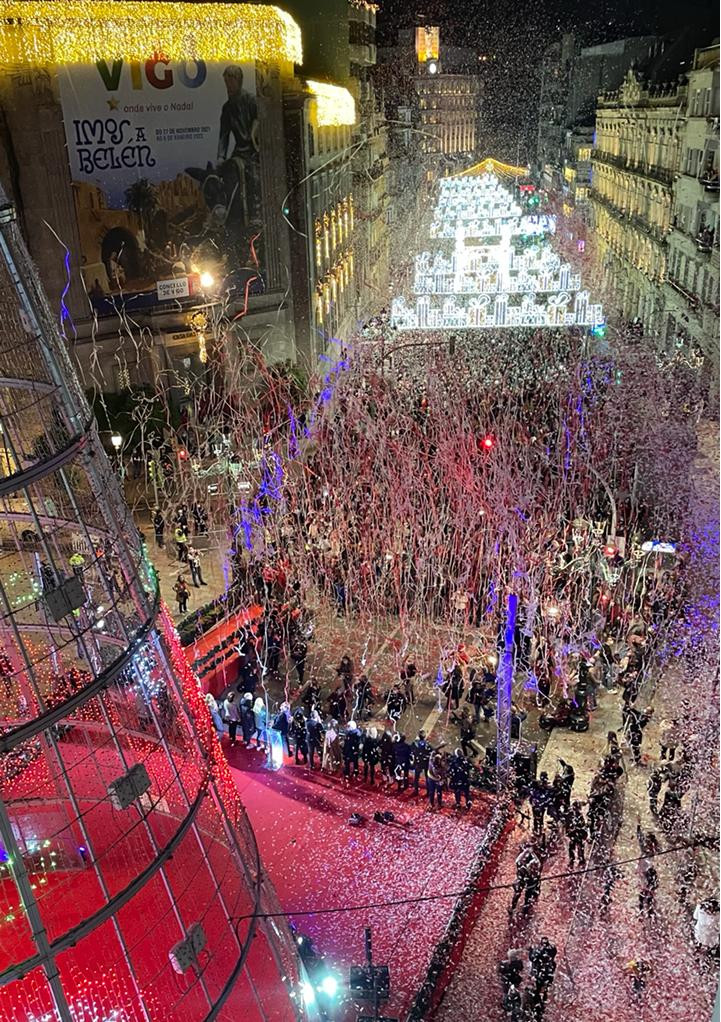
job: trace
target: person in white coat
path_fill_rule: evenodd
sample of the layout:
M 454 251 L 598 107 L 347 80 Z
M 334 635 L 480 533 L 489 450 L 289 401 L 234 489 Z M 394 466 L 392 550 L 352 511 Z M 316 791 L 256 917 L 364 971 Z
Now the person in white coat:
M 699 903 L 696 907 L 693 914 L 694 924 L 694 938 L 698 949 L 710 955 L 717 955 L 719 950 L 719 901 L 713 897 Z
M 237 692 L 231 691 L 226 698 L 223 705 L 225 717 L 229 730 L 230 741 L 231 745 L 235 745 L 237 740 L 237 728 L 241 718 L 241 709 L 239 696 Z

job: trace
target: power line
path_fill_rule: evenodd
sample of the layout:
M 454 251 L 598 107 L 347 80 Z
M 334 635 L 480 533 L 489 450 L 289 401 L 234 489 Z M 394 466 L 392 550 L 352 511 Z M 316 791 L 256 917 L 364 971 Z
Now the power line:
M 250 913 L 237 917 L 236 922 L 241 922 L 246 919 L 309 916 L 325 914 L 338 914 L 394 907 L 448 899 L 455 899 L 468 894 L 510 889 L 514 889 L 515 881 L 497 884 L 471 885 L 456 891 L 401 898 L 387 901 L 366 903 L 358 905 L 325 907 L 301 910 L 286 910 L 262 913 Z M 706 841 L 695 841 L 661 850 L 652 853 L 619 860 L 611 860 L 599 865 L 542 876 L 539 882 L 547 883 L 571 877 L 584 875 L 631 864 L 641 861 L 703 846 Z

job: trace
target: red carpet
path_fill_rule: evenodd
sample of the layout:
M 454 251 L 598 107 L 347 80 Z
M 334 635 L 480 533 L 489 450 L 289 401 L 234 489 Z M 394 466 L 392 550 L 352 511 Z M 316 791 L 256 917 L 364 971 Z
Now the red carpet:
M 474 850 L 482 836 L 489 815 L 490 801 L 483 795 L 468 813 L 450 807 L 430 812 L 425 797 L 382 793 L 360 783 L 345 789 L 342 781 L 289 763 L 277 772 L 265 770 L 263 754 L 238 748 L 228 750 L 229 761 L 256 834 L 263 860 L 284 909 L 301 911 L 313 908 L 359 905 L 454 891 L 463 887 Z M 364 961 L 364 927 L 373 926 L 374 962 L 391 966 L 391 998 L 383 1013 L 398 1016 L 408 1007 L 424 975 L 434 947 L 446 926 L 453 906 L 453 898 L 387 908 L 370 908 L 357 912 L 295 917 L 300 930 L 307 933 L 343 982 L 347 981 L 348 965 Z M 378 824 L 371 819 L 376 810 L 390 810 L 405 827 Z M 350 827 L 346 821 L 354 810 L 369 818 L 362 828 Z

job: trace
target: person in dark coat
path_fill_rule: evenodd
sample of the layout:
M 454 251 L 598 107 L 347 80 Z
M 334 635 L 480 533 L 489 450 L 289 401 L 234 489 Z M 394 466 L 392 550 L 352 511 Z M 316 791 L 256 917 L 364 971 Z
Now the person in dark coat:
M 379 747 L 380 759 L 379 759 L 381 775 L 385 783 L 390 785 L 395 765 L 395 753 L 392 733 L 386 729 L 380 739 Z
M 361 746 L 361 734 L 355 722 L 351 720 L 347 726 L 342 749 L 344 765 L 344 777 L 347 784 L 351 776 L 357 779 L 359 772 L 359 758 Z
M 362 721 L 366 718 L 366 712 L 370 702 L 370 683 L 367 676 L 363 673 L 353 685 L 352 690 L 352 715 L 355 720 Z
M 306 741 L 308 756 L 308 762 L 311 770 L 315 768 L 314 760 L 316 753 L 322 760 L 324 735 L 320 716 L 317 710 L 312 709 L 305 723 L 306 733 Z M 321 764 L 319 760 L 318 769 Z
M 332 718 L 342 722 L 346 720 L 348 711 L 347 708 L 347 700 L 346 691 L 343 684 L 339 684 L 337 688 L 330 694 L 328 702 L 330 715 Z
M 407 742 L 404 734 L 396 734 L 394 742 L 394 775 L 398 785 L 398 791 L 407 789 L 409 782 L 409 776 L 411 760 L 411 745 Z
M 544 936 L 537 945 L 530 947 L 528 956 L 535 989 L 540 996 L 544 1005 L 547 998 L 548 991 L 555 975 L 557 950 L 556 946 Z
M 419 795 L 420 778 L 424 775 L 427 788 L 428 765 L 432 751 L 431 744 L 427 741 L 425 731 L 421 730 L 411 747 L 411 761 L 414 772 L 414 791 L 415 795 Z
M 519 988 L 521 985 L 524 965 L 523 961 L 518 952 L 512 949 L 507 952 L 506 957 L 498 965 L 497 969 L 501 983 L 504 997 L 505 997 L 510 987 L 514 987 Z
M 566 829 L 569 840 L 569 867 L 574 868 L 574 860 L 577 855 L 579 866 L 585 866 L 585 843 L 588 838 L 588 829 L 582 811 L 582 807 L 580 801 L 575 801 L 566 822 Z
M 364 734 L 362 745 L 362 756 L 364 767 L 363 778 L 365 783 L 370 780 L 370 784 L 374 785 L 376 766 L 378 765 L 380 757 L 380 745 L 376 728 L 372 727 Z
M 395 728 L 405 708 L 406 704 L 405 695 L 397 682 L 390 691 L 387 698 L 386 711 Z
M 508 911 L 512 914 L 517 905 L 522 893 L 524 893 L 524 901 L 523 910 L 527 911 L 539 896 L 540 892 L 542 864 L 533 844 L 529 843 L 523 847 L 515 862 L 516 870 L 516 880 L 514 884 L 514 894 Z
M 571 764 L 562 759 L 558 759 L 559 769 L 558 773 L 559 783 L 559 788 L 562 794 L 564 808 L 567 813 L 570 808 L 571 796 L 573 787 L 575 780 L 575 772 Z
M 473 675 L 467 698 L 469 703 L 473 709 L 474 717 L 474 723 L 479 724 L 481 720 L 481 715 L 484 702 L 485 685 L 478 673 L 473 672 Z
M 315 681 L 311 680 L 305 690 L 302 699 L 303 704 L 306 714 L 310 714 L 313 710 L 318 708 L 320 704 L 320 700 L 321 690 L 319 685 Z
M 446 706 L 457 710 L 463 694 L 464 686 L 462 671 L 460 665 L 456 665 L 449 673 L 443 686 L 442 690 L 446 698 Z
M 162 549 L 164 545 L 164 539 L 165 521 L 163 516 L 159 509 L 155 507 L 153 517 L 153 525 L 155 536 L 155 540 L 158 547 Z
M 548 773 L 542 772 L 537 780 L 532 782 L 529 794 L 529 801 L 532 809 L 533 821 L 533 831 L 534 835 L 539 836 L 543 834 L 545 814 L 548 808 L 552 794 L 551 788 L 548 781 Z
M 472 804 L 470 796 L 470 765 L 461 749 L 457 749 L 454 755 L 449 758 L 448 769 L 448 781 L 449 787 L 454 793 L 456 807 L 460 808 L 462 795 L 465 799 L 465 804 L 467 809 L 471 808 Z
M 306 719 L 302 709 L 297 709 L 294 714 L 291 729 L 291 736 L 293 740 L 295 748 L 295 763 L 298 764 L 301 756 L 304 766 L 308 761 L 308 751 L 306 725 Z
M 306 659 L 308 651 L 308 646 L 303 636 L 296 634 L 291 641 L 289 652 L 295 666 L 300 686 L 303 686 L 304 682 Z
M 628 740 L 632 750 L 635 764 L 640 766 L 641 760 L 641 746 L 643 735 L 643 731 L 651 719 L 653 714 L 653 707 L 647 707 L 643 712 L 635 707 L 631 707 L 627 713 L 626 722 Z
M 254 700 L 251 692 L 246 691 L 243 696 L 241 702 L 241 724 L 243 739 L 246 745 L 249 744 L 256 730 L 255 716 L 253 712 L 253 704 Z
M 459 729 L 460 745 L 464 756 L 472 755 L 474 750 L 472 744 L 475 740 L 476 736 L 476 727 L 475 723 L 471 718 L 469 707 L 464 707 L 459 724 Z

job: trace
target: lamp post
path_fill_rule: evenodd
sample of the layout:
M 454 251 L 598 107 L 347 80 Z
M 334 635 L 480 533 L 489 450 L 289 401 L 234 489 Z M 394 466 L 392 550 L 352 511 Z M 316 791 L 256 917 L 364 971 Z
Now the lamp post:
M 119 477 L 122 483 L 124 480 L 124 469 L 122 455 L 123 437 L 118 433 L 111 434 L 111 443 L 116 453 L 118 464 Z

